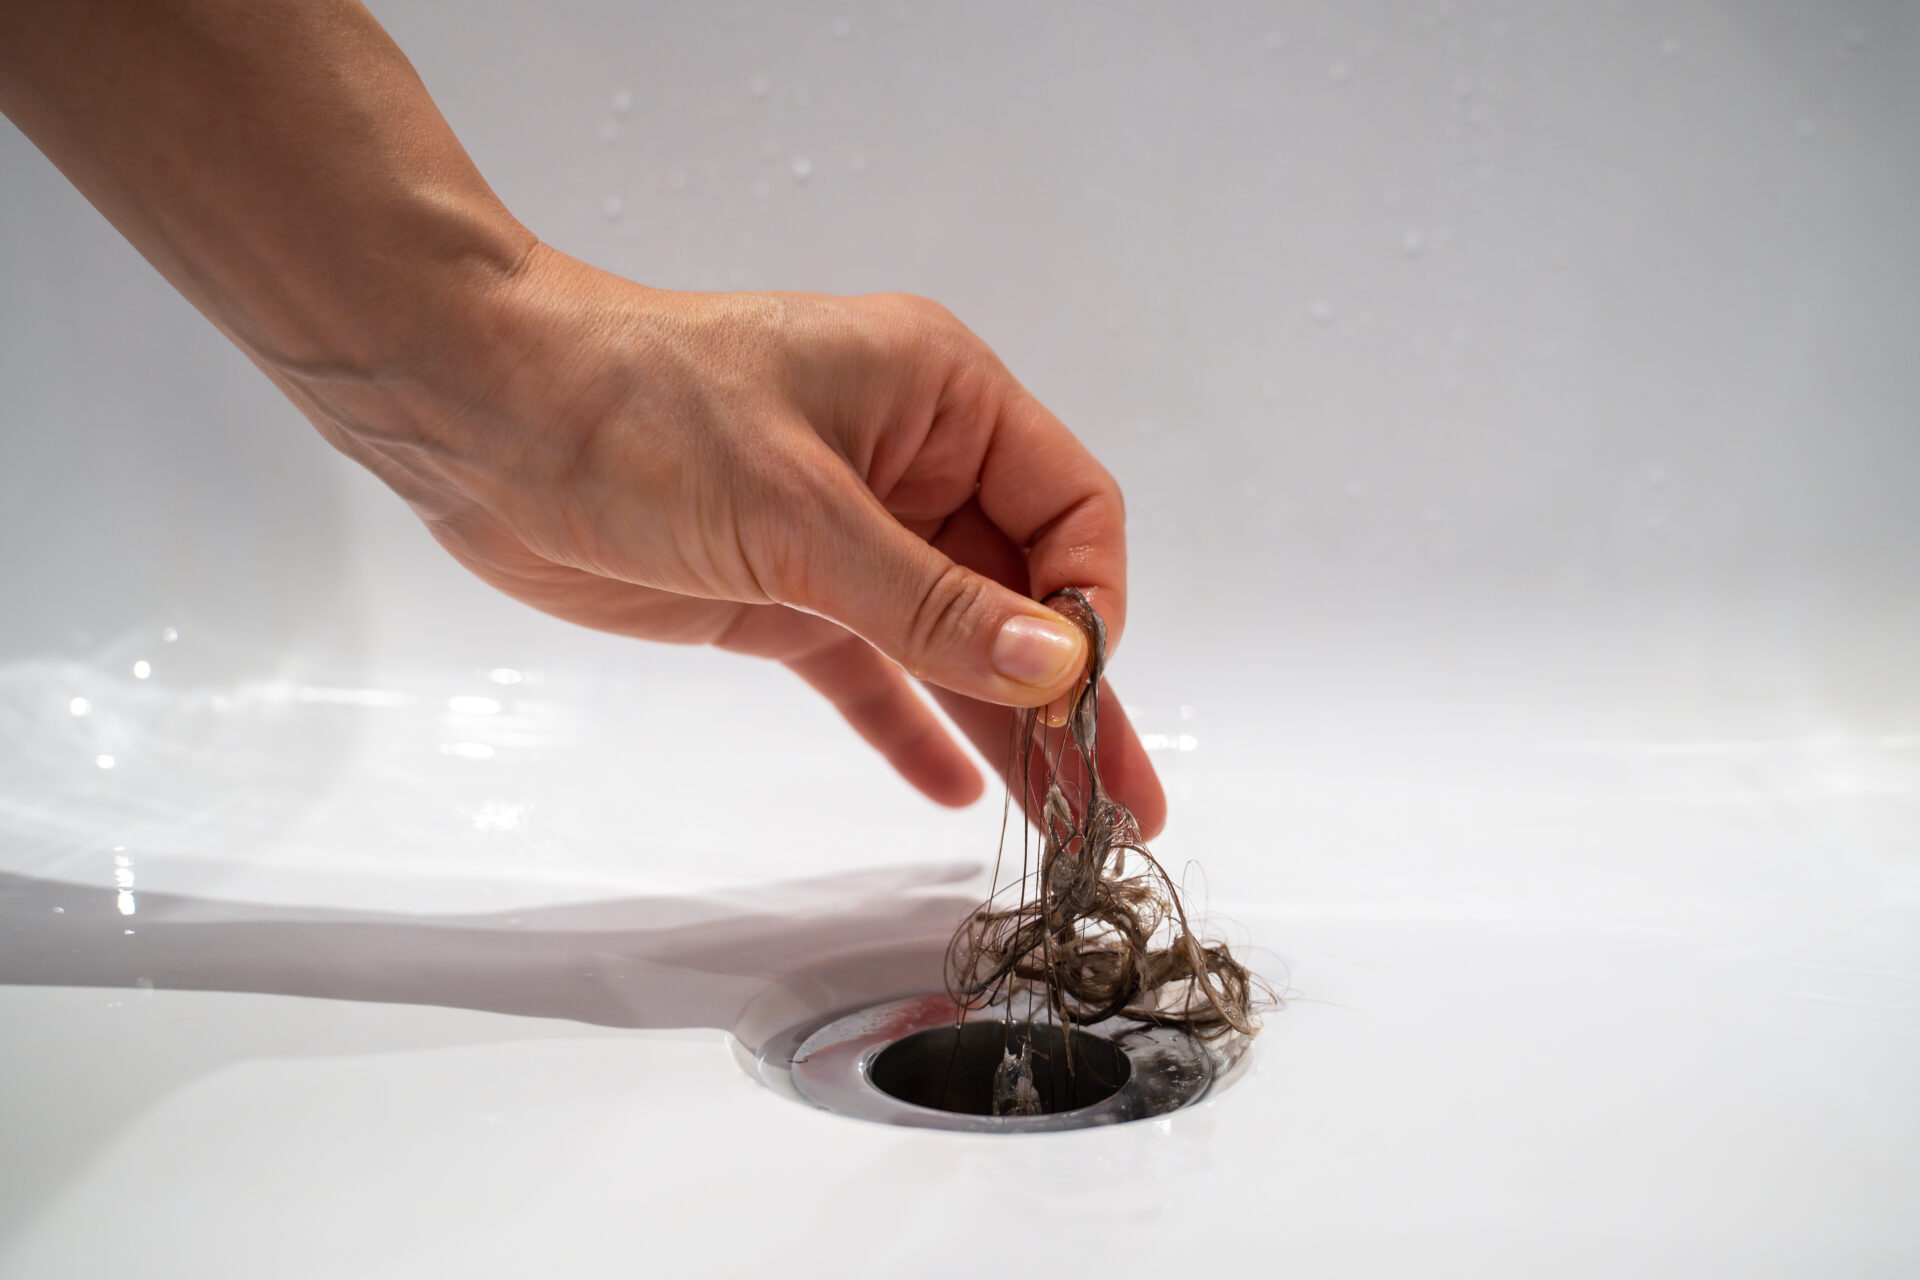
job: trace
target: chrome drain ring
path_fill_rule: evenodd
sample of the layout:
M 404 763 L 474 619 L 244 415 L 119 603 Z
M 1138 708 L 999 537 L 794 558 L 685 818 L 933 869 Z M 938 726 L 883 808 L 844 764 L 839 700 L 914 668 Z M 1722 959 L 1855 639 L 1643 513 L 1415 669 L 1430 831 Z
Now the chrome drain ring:
M 1100 1101 L 1071 1110 L 1031 1116 L 993 1116 L 938 1109 L 895 1098 L 873 1082 L 873 1063 L 888 1049 L 916 1034 L 954 1028 L 962 1022 L 1000 1024 L 1009 1014 L 1005 1005 L 966 1012 L 946 994 L 931 994 L 882 1004 L 834 1019 L 805 1038 L 790 1060 L 791 1085 L 806 1101 L 837 1114 L 884 1123 L 969 1132 L 1022 1133 L 1059 1131 L 1116 1124 L 1163 1114 L 1198 1101 L 1215 1080 L 1215 1064 L 1205 1045 L 1185 1031 L 1116 1019 L 1077 1030 L 1110 1042 L 1125 1058 L 1130 1069 L 1118 1090 Z M 1038 1001 L 1016 1002 L 1015 1020 L 1045 1009 Z

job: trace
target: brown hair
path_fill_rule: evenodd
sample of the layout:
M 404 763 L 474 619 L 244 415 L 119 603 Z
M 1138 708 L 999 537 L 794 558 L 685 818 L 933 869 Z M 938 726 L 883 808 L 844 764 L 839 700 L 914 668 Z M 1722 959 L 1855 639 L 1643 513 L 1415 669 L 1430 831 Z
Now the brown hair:
M 1062 1024 L 1093 1024 L 1118 1016 L 1149 1023 L 1182 1027 L 1204 1038 L 1258 1033 L 1258 1001 L 1266 991 L 1224 943 L 1196 935 L 1174 881 L 1143 844 L 1134 816 L 1104 790 L 1097 765 L 1098 695 L 1106 658 L 1105 623 L 1078 589 L 1069 587 L 1046 600 L 1088 635 L 1090 661 L 1062 732 L 1051 734 L 1036 709 L 1017 714 L 1007 766 L 1010 799 L 1016 782 L 1039 837 L 1038 869 L 1030 869 L 1029 832 L 1023 828 L 1021 879 L 1002 890 L 997 860 L 993 894 L 962 923 L 949 944 L 946 967 L 949 992 L 965 1008 L 984 1008 L 1023 988 L 1044 996 L 1050 1014 Z M 1017 905 L 995 905 L 1005 892 L 1018 888 Z

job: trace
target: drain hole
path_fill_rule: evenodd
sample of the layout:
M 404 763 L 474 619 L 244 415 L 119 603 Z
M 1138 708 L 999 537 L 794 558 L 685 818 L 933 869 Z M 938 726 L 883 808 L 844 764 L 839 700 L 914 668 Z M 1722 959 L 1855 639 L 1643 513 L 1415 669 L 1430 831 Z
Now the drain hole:
M 1057 1024 L 1012 1023 L 1010 1028 L 1000 1021 L 967 1022 L 957 1028 L 949 1024 L 913 1033 L 886 1047 L 871 1063 L 868 1076 L 875 1087 L 896 1099 L 922 1107 L 963 1114 L 992 1115 L 992 1082 L 1007 1048 L 1017 1055 L 1024 1044 L 1030 1045 L 1033 1080 L 1045 1114 L 1075 1110 L 1102 1102 L 1126 1086 L 1133 1066 L 1124 1051 L 1104 1038 L 1074 1029 L 1070 1034 Z

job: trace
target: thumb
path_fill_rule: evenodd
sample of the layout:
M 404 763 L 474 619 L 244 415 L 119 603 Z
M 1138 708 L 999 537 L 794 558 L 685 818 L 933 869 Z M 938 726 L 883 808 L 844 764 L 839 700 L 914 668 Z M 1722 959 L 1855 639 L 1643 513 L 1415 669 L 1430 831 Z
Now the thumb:
M 1081 630 L 1056 612 L 954 561 L 900 524 L 864 489 L 865 501 L 842 505 L 825 536 L 798 556 L 807 566 L 784 601 L 821 615 L 858 634 L 919 679 L 974 699 L 1010 706 L 1040 706 L 1067 695 L 1086 668 L 1089 646 Z

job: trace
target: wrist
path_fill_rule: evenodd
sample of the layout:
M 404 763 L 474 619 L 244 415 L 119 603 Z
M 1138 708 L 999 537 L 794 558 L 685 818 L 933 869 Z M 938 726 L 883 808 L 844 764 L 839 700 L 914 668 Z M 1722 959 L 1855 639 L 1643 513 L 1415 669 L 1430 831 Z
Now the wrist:
M 330 328 L 307 325 L 301 332 L 320 357 L 261 361 L 330 442 L 379 476 L 430 522 L 474 504 L 510 506 L 571 466 L 597 399 L 594 360 L 599 313 L 582 299 L 581 265 L 511 222 L 465 228 L 390 275 L 391 301 L 365 306 L 358 321 Z
M 367 232 L 332 238 L 331 252 L 303 256 L 273 274 L 273 285 L 233 299 L 236 316 L 221 318 L 231 333 L 271 372 L 293 382 L 327 381 L 369 383 L 455 379 L 488 364 L 493 316 L 539 245 L 537 238 L 487 193 L 421 190 L 355 218 Z

